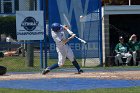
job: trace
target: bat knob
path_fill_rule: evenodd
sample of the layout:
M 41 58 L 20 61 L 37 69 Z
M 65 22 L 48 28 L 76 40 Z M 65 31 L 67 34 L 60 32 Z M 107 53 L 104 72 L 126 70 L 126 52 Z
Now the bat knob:
M 87 44 L 87 42 L 84 42 L 84 44 Z
M 63 25 L 63 27 L 69 27 L 67 25 Z
M 66 24 L 65 27 L 68 27 Z

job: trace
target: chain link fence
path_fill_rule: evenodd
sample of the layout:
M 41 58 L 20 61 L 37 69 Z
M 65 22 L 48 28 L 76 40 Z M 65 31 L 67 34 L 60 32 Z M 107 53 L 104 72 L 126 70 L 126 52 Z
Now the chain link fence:
M 52 23 L 57 22 L 61 23 L 63 25 L 67 25 L 79 38 L 83 39 L 88 42 L 87 43 L 86 45 L 81 43 L 78 39 L 75 38 L 69 42 L 68 42 L 72 49 L 74 53 L 76 58 L 80 59 L 80 64 L 84 67 L 90 67 L 99 66 L 101 62 L 100 58 L 102 57 L 101 55 L 102 51 L 100 47 L 102 41 L 101 38 L 101 25 L 100 20 L 101 22 L 100 15 L 100 0 L 89 0 L 84 2 L 84 0 L 83 1 L 79 0 L 70 0 L 70 2 L 67 2 L 67 0 L 50 0 L 49 3 L 49 14 L 52 16 L 49 16 L 49 25 L 50 27 Z M 56 57 L 55 45 L 52 39 L 51 38 L 51 34 L 49 33 L 51 46 L 51 51 L 49 51 L 53 54 L 49 56 Z M 70 36 L 66 34 L 66 38 Z M 51 31 L 50 29 L 49 27 L 49 32 Z M 63 5 L 63 6 L 60 5 L 64 4 Z M 86 7 L 83 7 L 84 6 Z
M 21 41 L 17 40 L 16 31 L 16 11 L 36 11 L 40 9 L 40 4 L 39 0 L 0 0 L 0 30 L 1 28 L 0 35 L 0 65 L 7 67 L 8 71 L 34 71 L 38 70 L 37 71 L 41 69 L 40 60 L 40 41 Z M 29 58 L 30 57 L 32 58 Z
M 51 36 L 48 31 L 47 33 L 46 33 L 48 37 L 47 40 L 47 45 L 48 46 L 44 45 L 44 41 L 37 41 L 33 40 L 27 41 L 20 40 L 22 41 L 17 40 L 16 29 L 16 18 L 16 11 L 34 11 L 43 10 L 43 2 L 38 0 L 1 0 L 0 2 L 1 7 L 0 8 L 0 30 L 1 28 L 0 35 L 0 50 L 1 54 L 0 65 L 5 66 L 7 67 L 9 71 L 38 71 L 45 67 L 45 63 L 48 66 L 53 65 L 51 64 L 57 63 L 58 60 L 54 42 L 52 42 L 52 40 Z M 85 45 L 81 43 L 76 38 L 72 41 L 69 43 L 77 59 L 77 60 L 82 67 L 87 66 L 86 62 L 87 64 L 88 62 L 88 66 L 99 64 L 100 64 L 99 53 L 101 52 L 99 48 L 99 41 L 100 43 L 99 36 L 100 25 L 99 18 L 99 11 L 95 12 L 97 13 L 93 13 L 93 9 L 92 12 L 86 13 L 83 17 L 84 21 L 82 22 L 79 21 L 79 24 L 81 24 L 80 28 L 81 32 L 76 32 L 79 37 L 85 39 L 88 43 Z M 64 67 L 73 67 L 72 63 L 68 60 L 66 60 Z M 46 17 L 48 17 L 48 11 L 47 9 L 51 2 L 51 0 L 50 0 L 49 4 L 47 1 L 49 0 L 46 0 L 46 4 L 47 4 L 45 12 L 46 12 Z M 45 56 L 45 47 L 47 47 L 47 59 Z M 59 4 L 58 0 L 55 1 Z M 73 3 L 76 0 L 72 0 Z M 92 28 L 93 29 L 95 30 L 93 32 Z M 51 25 L 46 24 L 49 26 Z M 73 27 L 71 30 L 74 29 Z M 50 29 L 50 27 L 47 28 Z M 98 20 L 93 20 L 96 19 Z M 40 46 L 41 43 L 41 48 Z M 39 50 L 42 49 L 41 51 Z
M 39 48 L 40 43 L 36 41 L 30 41 L 32 42 L 25 41 L 27 42 L 23 42 L 19 41 L 21 42 L 16 41 L 12 42 L 7 42 L 3 41 L 3 43 L 1 40 L 0 45 L 0 50 L 1 54 L 0 65 L 6 66 L 9 71 L 24 71 L 28 70 L 27 71 L 31 69 L 31 70 L 35 71 L 33 70 L 39 70 L 41 68 L 40 65 L 40 46 Z M 29 48 L 32 48 L 33 52 L 34 53 L 26 54 L 30 52 L 27 52 L 28 48 L 27 50 L 27 46 L 29 46 L 29 45 L 33 46 Z M 31 59 L 27 58 L 29 57 L 33 57 Z M 8 37 L 4 38 L 7 39 L 7 38 Z

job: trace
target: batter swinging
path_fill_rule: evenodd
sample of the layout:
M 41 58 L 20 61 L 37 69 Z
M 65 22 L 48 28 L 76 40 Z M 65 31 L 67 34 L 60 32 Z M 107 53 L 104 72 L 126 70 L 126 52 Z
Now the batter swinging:
M 71 46 L 68 46 L 67 42 L 75 37 L 75 35 L 72 31 L 71 34 L 69 30 L 68 32 L 69 29 L 65 26 L 63 26 L 58 23 L 53 23 L 51 27 L 51 31 L 52 37 L 54 40 L 56 44 L 56 48 L 58 55 L 58 63 L 55 64 L 51 66 L 46 68 L 46 69 L 43 70 L 42 74 L 44 75 L 48 73 L 49 72 L 51 71 L 49 70 L 55 69 L 55 68 L 63 66 L 67 56 L 68 60 L 69 59 L 76 68 L 78 71 L 77 75 L 78 74 L 80 74 L 84 71 L 80 69 L 80 67 L 75 58 L 72 50 L 70 47 Z M 64 32 L 65 31 L 66 31 L 72 36 L 66 39 Z

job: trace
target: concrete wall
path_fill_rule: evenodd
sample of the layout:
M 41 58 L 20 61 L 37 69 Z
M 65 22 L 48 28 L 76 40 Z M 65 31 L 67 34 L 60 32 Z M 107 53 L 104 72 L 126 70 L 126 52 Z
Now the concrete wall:
M 105 15 L 103 18 L 102 23 L 102 29 L 103 27 L 102 32 L 102 39 L 103 43 L 102 41 L 103 47 L 103 64 L 105 64 L 106 56 L 109 56 L 110 54 L 110 44 L 109 40 L 110 42 L 109 33 L 109 15 Z

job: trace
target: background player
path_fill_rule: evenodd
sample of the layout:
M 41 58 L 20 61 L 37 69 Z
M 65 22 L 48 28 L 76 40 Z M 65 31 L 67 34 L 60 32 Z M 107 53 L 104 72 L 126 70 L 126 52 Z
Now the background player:
M 129 42 L 128 43 L 131 49 L 132 54 L 133 58 L 133 65 L 136 66 L 136 61 L 137 53 L 140 49 L 140 42 L 138 41 L 137 40 L 137 36 L 134 34 L 130 36 L 132 37 L 129 38 Z
M 46 69 L 43 70 L 42 74 L 44 75 L 49 72 L 51 71 L 49 70 L 55 69 L 55 68 L 63 66 L 67 56 L 68 60 L 69 59 L 76 68 L 78 70 L 78 74 L 82 73 L 84 71 L 80 69 L 80 67 L 75 58 L 72 50 L 70 47 L 71 46 L 68 46 L 67 42 L 74 38 L 76 35 L 72 32 L 69 31 L 68 27 L 60 25 L 59 23 L 53 23 L 51 27 L 51 31 L 52 37 L 54 40 L 56 44 L 56 48 L 58 55 L 58 63 L 55 64 L 51 66 L 46 68 Z M 70 37 L 66 39 L 64 31 L 66 31 L 71 35 Z
M 116 53 L 115 60 L 116 65 L 118 65 L 118 60 L 119 62 L 119 64 L 123 64 L 122 57 L 126 57 L 127 58 L 125 64 L 126 62 L 126 66 L 131 60 L 132 56 L 130 53 L 130 49 L 127 43 L 124 42 L 124 39 L 121 35 L 119 38 L 119 43 L 116 45 L 115 50 Z

